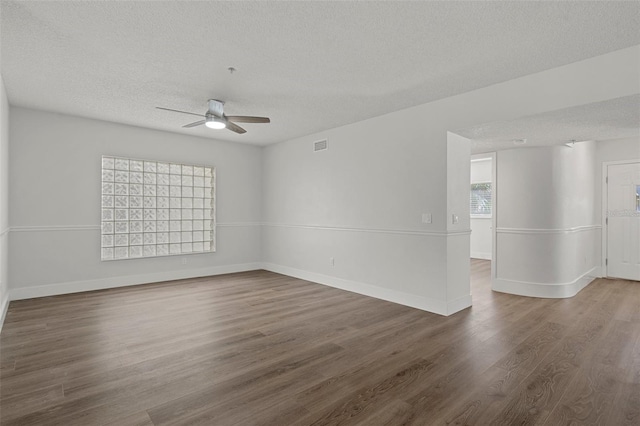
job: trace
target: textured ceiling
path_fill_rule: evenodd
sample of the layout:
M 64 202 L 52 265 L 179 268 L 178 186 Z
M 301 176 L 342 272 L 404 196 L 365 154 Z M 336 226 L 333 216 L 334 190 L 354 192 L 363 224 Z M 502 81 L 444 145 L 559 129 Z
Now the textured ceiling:
M 267 144 L 335 127 L 635 45 L 640 44 L 640 5 L 636 2 L 188 2 L 108 1 L 15 2 L 1 1 L 1 69 L 10 104 L 219 139 L 257 144 Z M 180 129 L 195 117 L 153 109 L 159 106 L 204 113 L 208 98 L 224 99 L 228 115 L 264 115 L 272 118 L 272 124 L 247 124 L 244 136 L 204 128 Z M 232 76 L 227 70 L 230 65 L 238 69 Z
M 604 140 L 635 137 L 640 140 L 640 94 L 616 99 L 573 107 L 507 121 L 488 123 L 454 131 L 457 133 L 472 140 L 471 145 L 472 153 L 480 153 L 508 149 L 540 146 L 561 145 L 572 141 L 597 140 Z M 527 139 L 526 144 L 522 145 L 513 143 L 518 139 Z

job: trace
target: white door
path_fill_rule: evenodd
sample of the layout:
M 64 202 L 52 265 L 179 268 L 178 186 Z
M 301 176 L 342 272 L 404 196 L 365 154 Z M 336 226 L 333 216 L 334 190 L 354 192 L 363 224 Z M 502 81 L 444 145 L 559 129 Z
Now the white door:
M 608 165 L 607 170 L 607 254 L 607 276 L 640 281 L 640 163 L 630 163 L 631 164 Z

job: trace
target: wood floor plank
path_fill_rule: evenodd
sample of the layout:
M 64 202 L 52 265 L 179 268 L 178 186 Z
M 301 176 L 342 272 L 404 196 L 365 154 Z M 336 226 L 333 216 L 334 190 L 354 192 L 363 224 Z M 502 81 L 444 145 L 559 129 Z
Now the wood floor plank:
M 172 424 L 308 426 L 313 425 L 491 424 L 606 424 L 637 425 L 640 418 L 640 284 L 623 280 L 597 280 L 570 299 L 538 299 L 491 292 L 490 261 L 471 260 L 473 307 L 446 317 L 265 271 L 255 271 L 11 302 L 0 338 L 0 425 L 91 425 L 152 426 Z

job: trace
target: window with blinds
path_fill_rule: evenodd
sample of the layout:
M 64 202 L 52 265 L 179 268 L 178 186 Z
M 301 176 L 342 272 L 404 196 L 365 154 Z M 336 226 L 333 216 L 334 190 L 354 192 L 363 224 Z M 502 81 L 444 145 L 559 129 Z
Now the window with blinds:
M 491 217 L 492 213 L 492 186 L 491 182 L 487 182 L 483 183 L 477 183 L 471 184 L 470 197 L 470 212 L 471 216 Z

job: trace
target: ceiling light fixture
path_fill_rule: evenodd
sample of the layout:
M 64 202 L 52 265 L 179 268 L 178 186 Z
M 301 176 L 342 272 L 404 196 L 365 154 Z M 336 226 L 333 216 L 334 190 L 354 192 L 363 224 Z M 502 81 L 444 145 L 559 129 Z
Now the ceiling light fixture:
M 214 129 L 223 129 L 226 127 L 226 123 L 224 119 L 214 116 L 207 116 L 206 119 L 205 125 L 209 128 Z

